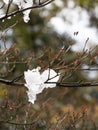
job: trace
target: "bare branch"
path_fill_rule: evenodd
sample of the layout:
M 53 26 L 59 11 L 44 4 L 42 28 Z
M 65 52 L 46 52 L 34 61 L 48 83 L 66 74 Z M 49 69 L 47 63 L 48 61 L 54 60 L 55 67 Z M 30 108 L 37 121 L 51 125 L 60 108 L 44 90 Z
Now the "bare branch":
M 24 126 L 31 125 L 36 125 L 36 122 L 35 121 L 30 123 L 19 123 L 8 121 L 4 121 L 2 120 L 1 119 L 0 124 L 2 123 L 3 124 L 7 124 L 16 125 L 20 125 L 18 126 L 22 125 L 26 125 Z
M 98 71 L 98 68 L 94 68 L 88 67 L 90 68 L 76 68 L 76 70 L 83 71 Z M 69 69 L 70 70 L 75 70 L 75 68 L 73 67 L 69 67 L 69 68 L 65 66 L 61 67 L 55 68 L 55 70 L 64 70 L 62 69 L 67 70 Z
M 57 84 L 57 86 L 64 87 L 69 87 L 67 88 L 74 87 L 98 87 L 98 82 L 64 82 L 66 83 L 59 82 L 55 83 L 57 82 L 51 82 L 48 81 L 44 83 L 51 84 Z
M 8 13 L 12 2 L 14 0 L 9 0 L 8 6 L 6 12 L 6 17 Z
M 23 75 L 21 75 L 12 80 L 8 80 L 1 78 L 0 79 L 0 83 L 2 83 L 6 85 L 15 86 L 24 86 L 24 83 L 16 82 L 16 81 L 20 79 Z

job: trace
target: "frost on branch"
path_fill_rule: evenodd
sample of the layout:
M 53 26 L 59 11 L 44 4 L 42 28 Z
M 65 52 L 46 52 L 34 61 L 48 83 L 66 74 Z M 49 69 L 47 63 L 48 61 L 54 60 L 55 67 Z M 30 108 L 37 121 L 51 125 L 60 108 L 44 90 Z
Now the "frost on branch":
M 25 9 L 31 7 L 33 4 L 33 0 L 12 0 L 12 3 L 12 4 L 17 5 L 19 9 Z M 26 21 L 26 23 L 30 20 L 29 16 L 31 9 L 25 11 L 23 11 L 24 16 L 23 17 L 25 23 Z M 3 0 L 5 4 L 9 4 L 10 1 L 11 3 L 11 0 Z
M 59 75 L 57 75 L 57 73 L 52 69 L 48 69 L 46 70 L 42 73 L 40 73 L 40 69 L 42 68 L 38 67 L 37 68 L 32 70 L 28 70 L 24 72 L 24 76 L 26 83 L 25 85 L 28 89 L 27 93 L 29 102 L 33 103 L 34 104 L 35 99 L 36 101 L 36 95 L 42 92 L 44 88 L 51 88 L 56 87 L 56 83 L 59 79 Z M 52 83 L 47 84 L 49 83 L 45 83 L 46 81 L 49 82 L 50 82 Z M 55 82 L 54 85 L 52 82 Z

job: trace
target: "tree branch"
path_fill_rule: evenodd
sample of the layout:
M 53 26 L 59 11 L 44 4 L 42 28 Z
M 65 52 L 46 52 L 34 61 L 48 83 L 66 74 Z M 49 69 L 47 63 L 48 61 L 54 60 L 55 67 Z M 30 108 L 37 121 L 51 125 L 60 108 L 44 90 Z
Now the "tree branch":
M 14 11 L 10 13 L 6 13 L 6 15 L 0 18 L 0 20 L 3 20 L 9 17 L 11 17 L 15 15 L 25 11 L 31 9 L 41 8 L 53 2 L 54 1 L 56 0 L 47 0 L 37 5 L 33 5 L 33 6 L 27 8 Z
M 9 2 L 6 12 L 6 17 L 8 13 L 12 2 L 13 0 L 10 1 L 10 0 L 9 1 Z
M 24 126 L 31 125 L 36 125 L 36 122 L 35 121 L 30 123 L 18 123 L 14 122 L 6 121 L 1 120 L 0 123 L 1 124 L 6 124 L 17 125 L 21 126 L 22 125 L 26 125 Z
M 0 83 L 7 85 L 9 85 L 14 86 L 12 85 L 17 86 L 24 86 L 24 83 L 16 82 L 17 81 L 24 75 L 22 74 L 12 80 L 8 80 L 1 78 L 0 79 Z
M 57 82 L 46 82 L 44 83 L 51 84 L 57 84 L 57 86 L 64 87 L 69 87 L 67 88 L 74 87 L 98 87 L 98 82 L 64 82 L 66 83 L 59 82 L 55 83 Z
M 65 83 L 61 82 L 51 82 L 47 81 L 44 83 L 49 84 L 56 84 L 57 86 L 64 87 L 69 87 L 67 88 L 74 87 L 98 87 L 98 82 L 63 82 Z M 0 78 L 0 83 L 2 83 L 6 85 L 15 86 L 24 86 L 24 83 L 21 83 L 17 81 L 24 75 L 21 75 L 12 80 L 8 80 Z

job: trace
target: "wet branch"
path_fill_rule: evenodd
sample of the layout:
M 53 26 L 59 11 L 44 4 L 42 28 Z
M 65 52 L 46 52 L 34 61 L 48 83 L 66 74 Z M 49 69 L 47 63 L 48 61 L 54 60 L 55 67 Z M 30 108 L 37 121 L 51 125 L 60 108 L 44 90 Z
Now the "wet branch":
M 22 83 L 18 82 L 23 75 L 22 73 L 21 75 L 20 75 L 17 77 L 11 80 L 7 80 L 7 79 L 0 78 L 0 83 L 7 85 L 14 86 L 24 86 L 24 83 Z
M 74 87 L 97 87 L 98 86 L 98 82 L 68 82 L 62 83 L 64 82 L 56 82 L 58 83 L 54 82 L 45 82 L 48 84 L 56 84 L 57 86 L 64 87 L 69 87 L 67 88 Z

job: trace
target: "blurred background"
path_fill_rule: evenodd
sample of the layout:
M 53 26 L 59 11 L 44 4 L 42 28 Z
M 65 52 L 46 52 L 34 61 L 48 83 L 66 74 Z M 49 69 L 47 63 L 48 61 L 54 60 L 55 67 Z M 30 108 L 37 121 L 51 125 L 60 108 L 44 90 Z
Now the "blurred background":
M 22 16 L 22 13 L 12 17 L 11 19 L 6 19 L 0 22 L 0 78 L 8 79 L 12 79 L 17 76 L 21 74 L 26 70 L 35 68 L 39 65 L 42 66 L 46 66 L 49 64 L 47 58 L 50 53 L 50 61 L 59 52 L 60 48 L 64 45 L 65 52 L 69 48 L 67 54 L 63 53 L 59 60 L 64 60 L 67 62 L 64 64 L 70 64 L 81 55 L 83 51 L 91 52 L 87 56 L 87 58 L 83 61 L 79 67 L 85 70 L 78 70 L 73 73 L 70 78 L 65 78 L 64 82 L 65 81 L 70 82 L 98 82 L 98 49 L 97 45 L 98 41 L 98 0 L 56 0 L 50 4 L 46 6 L 41 8 L 33 9 L 30 14 L 30 20 L 28 23 L 24 23 Z M 26 93 L 26 87 L 8 86 L 0 83 L 0 110 L 1 130 L 28 129 L 41 129 L 45 130 L 46 128 L 52 130 L 52 125 L 55 130 L 63 130 L 63 128 L 67 129 L 67 126 L 70 130 L 73 129 L 78 129 L 82 128 L 82 130 L 87 129 L 97 130 L 97 125 L 98 119 L 98 87 L 91 87 L 75 88 L 77 87 L 66 88 L 58 86 L 52 89 L 47 89 L 37 96 L 37 99 L 34 105 L 28 103 L 28 99 Z M 28 126 L 19 126 L 15 124 L 7 123 L 6 121 L 21 123 L 29 123 L 37 120 L 39 125 L 35 128 Z M 69 70 L 61 70 L 66 73 L 66 77 L 72 72 Z M 18 7 L 12 6 L 10 12 L 16 9 Z M 4 8 L 0 10 L 1 14 L 6 9 L 5 5 Z M 80 115 L 84 116 L 81 122 Z M 71 126 L 73 121 L 76 127 Z M 2 63 L 6 61 L 10 63 L 8 64 Z M 19 81 L 24 82 L 23 78 Z M 0 2 L 1 6 L 3 4 L 1 0 Z M 55 68 L 55 62 L 53 67 L 51 68 Z M 26 61 L 28 61 L 28 65 L 27 66 Z M 74 121 L 79 118 L 77 122 Z M 17 21 L 17 23 L 14 27 L 14 25 Z M 85 122 L 83 125 L 83 121 Z

